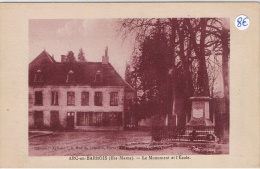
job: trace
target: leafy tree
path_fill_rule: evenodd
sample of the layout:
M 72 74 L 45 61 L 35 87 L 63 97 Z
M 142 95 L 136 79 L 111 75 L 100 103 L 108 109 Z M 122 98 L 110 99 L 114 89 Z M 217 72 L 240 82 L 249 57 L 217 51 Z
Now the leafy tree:
M 158 114 L 164 114 L 168 112 L 165 109 L 165 105 L 167 104 L 169 97 L 168 99 L 167 83 L 168 83 L 167 79 L 168 65 L 167 67 L 169 57 L 168 46 L 167 40 L 164 32 L 160 26 L 159 21 L 157 22 L 158 26 L 154 28 L 154 29 L 150 36 L 147 36 L 139 49 L 141 54 L 140 57 L 139 68 L 138 72 L 141 82 L 140 87 L 144 93 L 141 98 L 147 104 L 146 109 L 146 116 L 150 117 L 149 116 Z
M 81 62 L 86 62 L 85 56 L 82 48 L 80 48 L 78 56 L 78 61 Z
M 66 62 L 76 62 L 76 60 L 73 52 L 71 51 L 70 50 L 66 56 L 67 60 L 66 58 Z

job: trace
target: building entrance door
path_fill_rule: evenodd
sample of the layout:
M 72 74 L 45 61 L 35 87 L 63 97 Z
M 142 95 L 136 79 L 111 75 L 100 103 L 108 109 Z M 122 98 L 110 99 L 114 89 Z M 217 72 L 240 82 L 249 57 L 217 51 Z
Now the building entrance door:
M 67 129 L 69 130 L 73 130 L 74 128 L 74 119 L 75 113 L 73 112 L 67 112 Z
M 60 127 L 59 112 L 57 111 L 51 111 L 51 118 L 50 116 L 51 119 L 50 120 L 51 124 L 50 122 L 51 126 L 51 129 L 54 130 L 58 130 Z
M 34 127 L 38 129 L 44 128 L 43 127 L 43 111 L 35 111 L 34 114 Z

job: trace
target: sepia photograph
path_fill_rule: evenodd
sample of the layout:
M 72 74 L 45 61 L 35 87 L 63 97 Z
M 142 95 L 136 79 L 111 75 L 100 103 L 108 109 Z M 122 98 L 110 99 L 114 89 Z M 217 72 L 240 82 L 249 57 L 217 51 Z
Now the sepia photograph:
M 150 155 L 229 155 L 230 107 L 229 67 L 230 53 L 230 18 L 177 18 L 173 16 L 172 18 L 133 18 L 93 19 L 29 19 L 28 24 L 29 31 L 28 98 L 28 140 L 29 156 L 91 156 L 101 159 L 109 155 L 120 156 L 120 158 L 128 158 L 122 156 Z
M 0 101 L 0 168 L 51 168 L 202 168 L 235 168 L 259 167 L 259 133 L 259 100 L 259 76 L 260 51 L 259 44 L 259 4 L 255 2 L 165 2 L 91 3 L 0 3 Z

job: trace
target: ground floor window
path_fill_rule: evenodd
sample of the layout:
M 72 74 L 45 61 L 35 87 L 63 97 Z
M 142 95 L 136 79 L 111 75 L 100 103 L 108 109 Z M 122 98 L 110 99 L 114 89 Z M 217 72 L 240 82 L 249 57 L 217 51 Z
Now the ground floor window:
M 91 126 L 92 124 L 92 119 L 91 121 L 93 114 L 93 112 L 77 112 L 77 125 L 80 126 Z
M 35 111 L 34 114 L 34 127 L 39 129 L 43 128 L 44 125 L 43 120 L 43 111 Z
M 77 125 L 80 126 L 121 126 L 122 124 L 122 112 L 77 112 Z
M 58 130 L 60 127 L 59 112 L 57 111 L 51 111 L 50 114 L 50 125 L 53 130 Z
M 104 113 L 100 112 L 96 112 L 94 113 L 93 114 L 93 125 L 100 126 L 105 125 L 103 124 L 105 119 L 104 117 Z

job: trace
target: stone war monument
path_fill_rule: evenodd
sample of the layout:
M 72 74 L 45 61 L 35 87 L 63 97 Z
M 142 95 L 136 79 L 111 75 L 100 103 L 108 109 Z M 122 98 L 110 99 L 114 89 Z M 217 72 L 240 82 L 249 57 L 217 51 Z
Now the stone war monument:
M 216 141 L 217 139 L 216 135 L 214 134 L 214 130 L 215 126 L 210 119 L 210 115 L 209 102 L 212 99 L 210 98 L 211 97 L 198 95 L 199 96 L 190 97 L 190 99 L 192 103 L 191 116 L 190 120 L 186 123 L 185 131 L 185 135 L 187 135 L 191 136 L 191 141 Z

